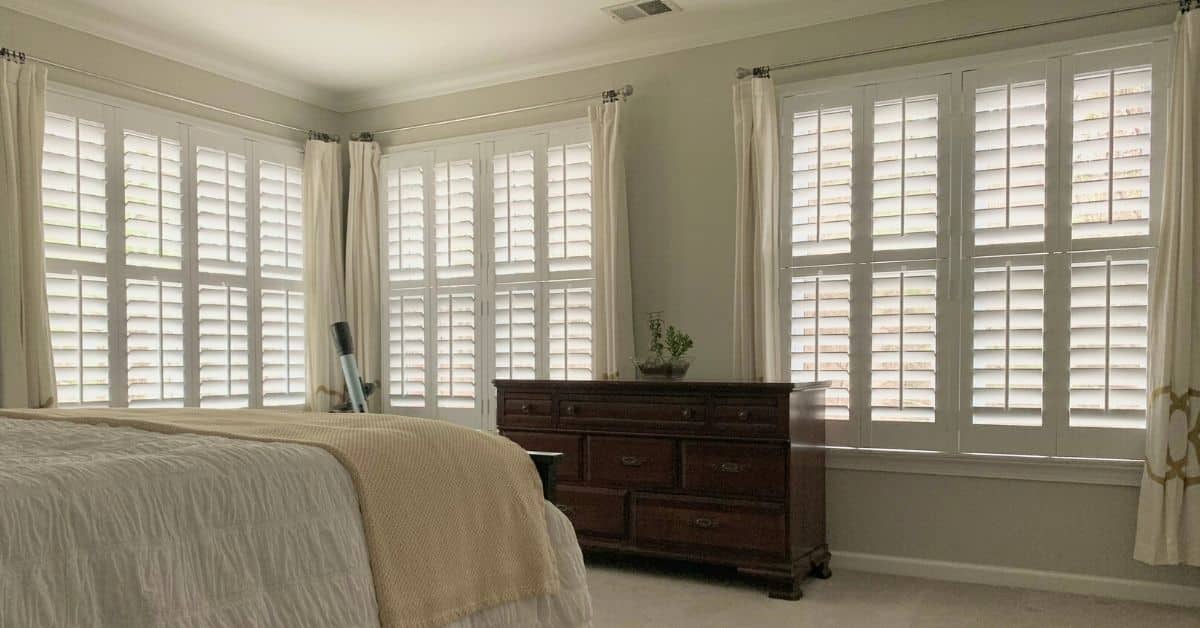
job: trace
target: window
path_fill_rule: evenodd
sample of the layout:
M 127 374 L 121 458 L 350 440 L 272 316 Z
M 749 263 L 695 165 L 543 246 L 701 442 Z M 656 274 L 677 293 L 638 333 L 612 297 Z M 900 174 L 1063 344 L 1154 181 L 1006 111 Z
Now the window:
M 300 149 L 251 140 L 233 131 L 212 131 L 162 112 L 52 92 L 48 97 L 43 162 L 43 208 L 52 339 L 60 405 L 255 407 L 262 405 L 300 405 L 303 401 L 303 298 L 300 288 Z
M 390 411 L 447 418 L 478 428 L 492 425 L 493 378 L 590 378 L 592 371 L 591 155 L 588 126 L 578 124 L 506 135 L 470 142 L 454 142 L 393 152 L 384 157 L 381 187 L 386 272 L 383 287 L 388 351 L 383 388 Z
M 1164 69 L 1162 44 L 1144 44 L 1098 52 L 1073 54 L 1014 65 L 945 66 L 945 73 L 822 91 L 784 90 L 781 99 L 785 187 L 781 205 L 791 228 L 781 245 L 793 254 L 782 271 L 791 291 L 789 343 L 792 381 L 827 381 L 827 441 L 841 446 L 954 452 L 1135 459 L 1140 456 L 1145 420 L 1147 295 L 1155 218 L 1159 143 L 1156 138 Z

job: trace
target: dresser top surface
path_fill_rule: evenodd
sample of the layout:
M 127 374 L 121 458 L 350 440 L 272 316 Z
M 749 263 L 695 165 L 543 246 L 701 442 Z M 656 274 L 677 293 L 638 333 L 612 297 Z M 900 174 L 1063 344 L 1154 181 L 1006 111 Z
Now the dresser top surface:
M 659 390 L 718 391 L 775 392 L 773 393 L 822 389 L 828 387 L 829 382 L 797 383 L 783 381 L 773 382 L 726 380 L 597 380 L 497 379 L 492 381 L 497 387 L 520 388 L 584 388 L 616 390 L 647 389 Z

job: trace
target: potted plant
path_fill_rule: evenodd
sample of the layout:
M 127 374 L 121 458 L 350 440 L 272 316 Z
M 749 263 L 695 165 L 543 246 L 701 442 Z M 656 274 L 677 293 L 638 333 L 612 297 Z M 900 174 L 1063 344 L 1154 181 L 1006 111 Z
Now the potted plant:
M 662 312 L 650 312 L 649 317 L 649 326 L 651 333 L 650 350 L 648 355 L 640 359 L 635 359 L 635 364 L 641 377 L 651 379 L 680 379 L 685 375 L 690 365 L 691 357 L 688 353 L 694 345 L 692 337 L 672 326 L 668 326 L 664 338 Z

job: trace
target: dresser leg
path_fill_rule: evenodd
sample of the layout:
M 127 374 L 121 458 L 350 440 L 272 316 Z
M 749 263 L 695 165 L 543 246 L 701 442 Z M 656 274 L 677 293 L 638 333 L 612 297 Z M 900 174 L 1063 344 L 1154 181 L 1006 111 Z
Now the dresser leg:
M 793 601 L 801 599 L 803 595 L 800 586 L 801 576 L 791 571 L 748 568 L 738 567 L 739 574 L 761 580 L 767 585 L 769 598 Z
M 810 574 L 814 577 L 822 579 L 827 579 L 832 576 L 832 572 L 830 568 L 831 555 L 827 546 L 823 546 L 811 556 L 811 565 Z

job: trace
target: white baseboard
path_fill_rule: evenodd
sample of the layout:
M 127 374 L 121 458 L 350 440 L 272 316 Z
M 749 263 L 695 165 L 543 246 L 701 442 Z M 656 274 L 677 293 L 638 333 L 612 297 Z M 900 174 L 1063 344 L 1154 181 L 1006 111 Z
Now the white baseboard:
M 1136 601 L 1192 607 L 1200 607 L 1200 587 L 1061 572 L 943 561 L 833 550 L 832 568 L 835 572 L 840 568 L 852 570 L 941 580 L 1069 593 Z

